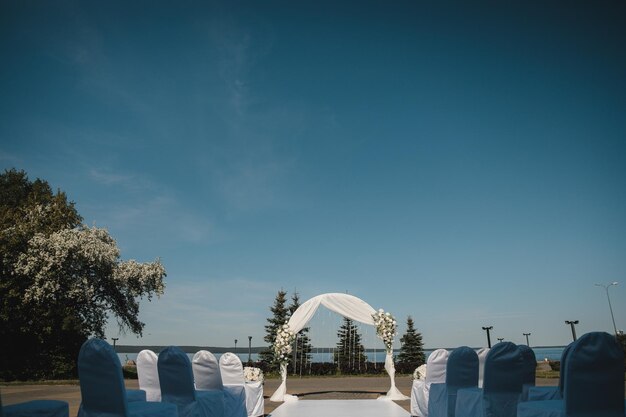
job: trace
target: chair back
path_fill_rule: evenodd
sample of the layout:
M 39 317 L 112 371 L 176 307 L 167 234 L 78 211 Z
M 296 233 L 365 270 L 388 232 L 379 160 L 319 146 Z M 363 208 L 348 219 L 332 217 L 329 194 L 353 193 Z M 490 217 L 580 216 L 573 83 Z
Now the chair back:
M 478 382 L 479 362 L 477 353 L 472 349 L 466 346 L 462 346 L 453 350 L 448 357 L 446 373 L 447 407 L 447 413 L 448 417 L 453 417 L 455 413 L 457 393 L 460 388 L 477 387 Z
M 456 392 L 457 388 L 476 387 L 478 382 L 478 373 L 479 363 L 477 353 L 472 349 L 466 346 L 462 346 L 453 350 L 448 357 L 446 373 L 446 383 L 449 393 L 451 388 Z
M 478 387 L 482 388 L 484 379 L 484 367 L 486 356 L 488 353 L 490 349 L 485 347 L 484 347 L 477 350 L 477 354 L 479 359 L 479 370 Z
M 244 376 L 242 363 L 239 357 L 233 353 L 227 352 L 220 357 L 219 364 L 223 385 L 244 385 Z
M 146 401 L 161 401 L 161 394 L 159 378 L 157 365 L 158 359 L 157 355 L 151 350 L 146 349 L 139 352 L 136 360 L 139 388 L 146 392 Z
M 192 360 L 192 366 L 196 388 L 202 390 L 216 389 L 221 390 L 223 389 L 223 384 L 219 365 L 217 359 L 211 352 L 204 350 L 199 350 L 194 356 Z
M 196 395 L 193 376 L 192 365 L 187 355 L 179 348 L 175 346 L 166 347 L 159 355 L 157 365 L 161 391 L 162 401 L 176 404 L 179 408 L 188 404 L 196 400 Z
M 485 393 L 496 392 L 521 393 L 522 389 L 523 359 L 522 353 L 514 343 L 510 342 L 502 342 L 493 346 L 490 350 L 486 358 L 485 365 L 485 372 L 484 389 Z
M 427 360 L 427 364 L 425 382 L 427 384 L 438 383 L 442 383 L 446 381 L 446 370 L 449 353 L 446 349 L 435 349 L 429 356 Z
M 522 355 L 523 363 L 522 380 L 522 384 L 535 385 L 536 375 L 536 371 L 537 365 L 536 356 L 533 350 L 529 346 L 525 345 L 518 345 L 518 349 L 519 349 Z
M 564 398 L 564 385 L 567 359 L 571 348 L 572 348 L 574 342 L 572 342 L 563 350 L 560 361 L 559 379 L 559 383 L 558 387 L 560 394 L 560 399 Z
M 589 415 L 601 415 L 605 417 L 624 417 L 624 352 L 614 336 L 604 332 L 592 332 L 584 335 L 572 344 L 566 360 L 565 367 L 564 398 L 566 415 L 570 416 Z
M 105 340 L 93 338 L 88 340 L 82 345 L 78 357 L 78 369 L 82 402 L 81 407 L 81 416 L 127 416 L 128 406 L 121 364 L 119 358 L 112 347 Z

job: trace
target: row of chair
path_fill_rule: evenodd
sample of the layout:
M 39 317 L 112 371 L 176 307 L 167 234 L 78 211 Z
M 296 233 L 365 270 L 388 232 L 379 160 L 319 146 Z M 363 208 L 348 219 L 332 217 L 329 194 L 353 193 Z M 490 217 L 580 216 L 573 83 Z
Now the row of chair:
M 560 387 L 535 387 L 536 357 L 529 347 L 508 342 L 499 343 L 489 350 L 478 353 L 469 347 L 460 347 L 449 353 L 443 349 L 432 352 L 428 359 L 425 379 L 414 382 L 411 399 L 411 415 L 421 417 L 582 417 L 624 417 L 624 353 L 614 337 L 604 332 L 593 332 L 583 336 L 564 350 L 561 365 Z M 482 388 L 479 375 L 483 373 L 484 377 Z
M 225 396 L 226 416 L 231 417 L 257 417 L 264 414 L 263 385 L 261 381 L 251 382 L 245 382 L 242 363 L 238 356 L 232 353 L 224 353 L 218 362 L 215 356 L 210 352 L 203 350 L 196 353 L 188 366 L 183 356 L 188 357 L 179 348 L 169 347 L 158 356 L 152 350 L 142 350 L 137 357 L 137 370 L 140 389 L 146 392 L 147 401 L 161 401 L 161 382 L 159 376 L 162 372 L 161 368 L 163 359 L 172 355 L 175 350 L 182 369 L 191 367 L 195 389 L 200 390 L 216 390 L 223 391 Z M 163 353 L 168 353 L 164 357 Z

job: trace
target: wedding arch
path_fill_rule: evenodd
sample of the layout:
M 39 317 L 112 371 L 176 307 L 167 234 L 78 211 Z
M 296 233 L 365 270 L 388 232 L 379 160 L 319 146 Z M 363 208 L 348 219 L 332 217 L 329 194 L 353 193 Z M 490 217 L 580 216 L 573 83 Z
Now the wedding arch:
M 280 370 L 282 382 L 269 400 L 277 402 L 297 400 L 297 397 L 286 394 L 287 364 L 291 346 L 296 334 L 306 326 L 321 305 L 332 311 L 352 320 L 376 327 L 378 337 L 384 341 L 386 349 L 385 368 L 390 378 L 391 386 L 387 394 L 383 398 L 393 400 L 404 400 L 408 398 L 399 391 L 395 384 L 395 367 L 393 361 L 393 338 L 395 334 L 396 323 L 392 316 L 381 309 L 377 311 L 364 301 L 352 295 L 339 293 L 327 293 L 312 298 L 301 305 L 292 315 L 288 322 L 278 331 L 275 343 L 273 347 L 276 355 L 280 358 Z

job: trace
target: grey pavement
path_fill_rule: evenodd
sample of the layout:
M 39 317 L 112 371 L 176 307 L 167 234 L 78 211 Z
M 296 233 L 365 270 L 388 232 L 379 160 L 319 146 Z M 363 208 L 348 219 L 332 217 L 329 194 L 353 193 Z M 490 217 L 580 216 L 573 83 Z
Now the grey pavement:
M 389 377 L 310 377 L 300 378 L 296 376 L 287 378 L 287 392 L 306 400 L 325 399 L 376 399 L 379 395 L 384 395 L 390 386 Z M 0 390 L 3 405 L 7 405 L 37 399 L 54 399 L 68 401 L 70 408 L 70 417 L 76 417 L 80 401 L 80 386 L 76 383 L 65 385 L 55 384 L 47 385 L 43 384 L 21 385 L 1 385 Z M 267 379 L 264 384 L 265 414 L 268 414 L 282 404 L 269 401 L 270 397 L 280 383 L 280 379 Z M 401 392 L 409 397 L 411 393 L 412 379 L 408 376 L 397 376 L 396 385 Z M 558 379 L 537 379 L 537 385 L 558 385 Z M 126 380 L 126 386 L 130 389 L 138 389 L 138 380 Z M 406 410 L 410 412 L 410 400 L 395 402 Z

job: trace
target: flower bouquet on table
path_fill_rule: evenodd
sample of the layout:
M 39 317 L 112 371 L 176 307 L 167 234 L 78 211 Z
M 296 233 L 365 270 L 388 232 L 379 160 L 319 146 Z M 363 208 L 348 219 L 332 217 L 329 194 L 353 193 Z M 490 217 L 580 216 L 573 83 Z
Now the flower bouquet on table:
M 246 383 L 249 382 L 263 382 L 264 380 L 264 375 L 261 369 L 256 367 L 244 367 L 244 379 Z
M 426 376 L 427 368 L 427 364 L 423 364 L 418 367 L 417 367 L 413 373 L 413 380 L 424 380 Z
M 396 319 L 388 312 L 386 312 L 382 309 L 380 309 L 372 315 L 376 327 L 376 331 L 378 338 L 382 339 L 388 352 L 392 352 L 394 338 L 397 334 L 396 328 L 397 324 Z

